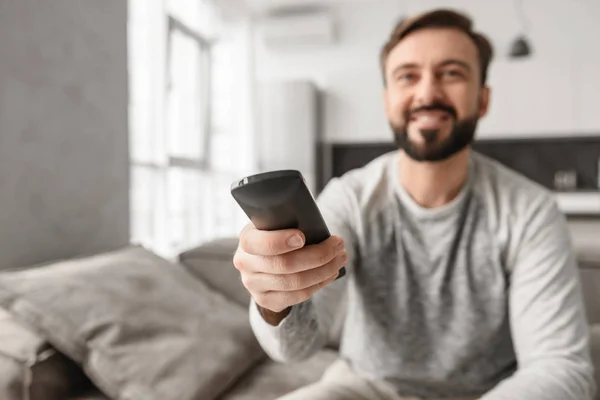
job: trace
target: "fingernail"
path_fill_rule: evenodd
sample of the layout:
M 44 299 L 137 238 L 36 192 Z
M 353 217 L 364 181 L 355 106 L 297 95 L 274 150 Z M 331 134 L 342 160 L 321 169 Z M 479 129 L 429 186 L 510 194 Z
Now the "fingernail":
M 345 250 L 345 246 L 343 241 L 339 241 L 341 242 L 337 244 L 336 248 L 336 252 L 339 254 L 343 253 Z
M 295 248 L 303 246 L 303 241 L 301 237 L 298 235 L 296 234 L 294 235 L 288 239 L 288 245 Z

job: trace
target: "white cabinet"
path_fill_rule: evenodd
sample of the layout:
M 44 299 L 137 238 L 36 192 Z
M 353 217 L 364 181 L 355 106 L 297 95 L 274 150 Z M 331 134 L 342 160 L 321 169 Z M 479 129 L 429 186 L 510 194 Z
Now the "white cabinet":
M 268 171 L 282 169 L 295 169 L 300 171 L 304 176 L 310 189 L 314 191 L 316 178 L 318 127 L 318 91 L 314 83 L 303 81 L 283 81 L 277 82 L 260 83 L 258 90 L 258 108 L 257 135 L 259 142 L 261 171 Z
M 490 73 L 491 99 L 489 116 L 481 122 L 479 138 L 495 137 L 499 138 L 546 137 L 577 135 L 579 130 L 575 120 L 575 106 L 582 93 L 574 86 L 575 72 L 572 63 L 568 60 L 549 60 L 534 59 L 530 60 L 501 61 L 491 65 Z
M 543 59 L 535 58 L 531 60 L 513 61 L 500 61 L 492 64 L 490 68 L 491 103 L 488 115 L 480 121 L 478 138 L 534 138 L 580 136 L 585 135 L 600 136 L 600 109 L 598 105 L 597 97 L 600 92 L 600 64 L 596 62 L 583 62 L 567 59 Z

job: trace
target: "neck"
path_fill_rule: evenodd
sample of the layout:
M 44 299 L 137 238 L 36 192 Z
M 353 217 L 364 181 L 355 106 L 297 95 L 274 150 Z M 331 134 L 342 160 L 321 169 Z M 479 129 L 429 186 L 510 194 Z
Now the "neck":
M 429 162 L 418 162 L 412 159 L 402 152 L 400 158 L 400 182 L 408 193 L 414 200 L 419 205 L 426 208 L 436 208 L 444 205 L 450 202 L 457 197 L 467 180 L 470 149 L 466 148 L 448 159 L 440 162 L 431 163 Z

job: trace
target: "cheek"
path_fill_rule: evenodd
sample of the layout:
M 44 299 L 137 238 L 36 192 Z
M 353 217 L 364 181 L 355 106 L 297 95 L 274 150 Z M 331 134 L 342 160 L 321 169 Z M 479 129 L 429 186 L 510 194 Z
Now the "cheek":
M 388 116 L 391 120 L 396 122 L 400 122 L 404 120 L 404 112 L 409 108 L 410 102 L 410 97 L 404 93 L 397 91 L 390 91 L 388 95 Z
M 447 90 L 447 98 L 456 110 L 459 118 L 460 119 L 471 116 L 479 111 L 480 97 L 478 91 L 474 91 L 467 87 L 457 85 L 457 87 Z

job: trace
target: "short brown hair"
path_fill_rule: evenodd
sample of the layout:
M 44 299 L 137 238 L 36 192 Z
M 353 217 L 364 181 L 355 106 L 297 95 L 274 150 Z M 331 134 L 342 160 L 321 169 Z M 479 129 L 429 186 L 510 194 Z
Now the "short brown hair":
M 395 27 L 381 52 L 380 61 L 383 77 L 384 85 L 386 81 L 385 65 L 390 52 L 399 43 L 409 34 L 423 28 L 453 28 L 461 31 L 469 36 L 477 48 L 481 72 L 481 82 L 482 86 L 486 84 L 488 67 L 493 57 L 493 48 L 486 36 L 473 30 L 473 22 L 467 15 L 448 9 L 440 9 L 421 14 L 408 19 L 401 20 Z

